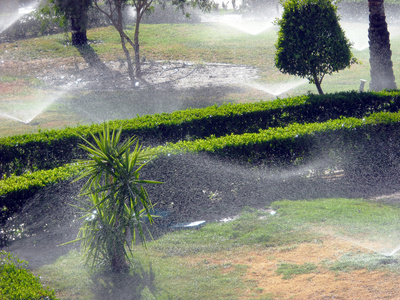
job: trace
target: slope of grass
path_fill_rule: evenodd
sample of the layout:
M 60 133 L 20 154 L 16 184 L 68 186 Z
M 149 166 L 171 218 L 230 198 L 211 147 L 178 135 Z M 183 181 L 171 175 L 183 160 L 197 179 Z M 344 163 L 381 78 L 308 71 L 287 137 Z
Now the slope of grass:
M 239 219 L 226 223 L 210 223 L 197 230 L 182 230 L 168 233 L 156 240 L 149 242 L 147 251 L 139 246 L 133 251 L 136 262 L 134 268 L 139 276 L 135 284 L 129 288 L 139 290 L 144 299 L 242 299 L 246 290 L 254 288 L 251 281 L 247 281 L 243 278 L 247 271 L 247 266 L 238 264 L 213 264 L 205 257 L 220 252 L 228 259 L 233 259 L 238 251 L 272 249 L 286 247 L 287 251 L 302 243 L 314 242 L 324 237 L 315 229 L 329 226 L 335 232 L 341 234 L 346 226 L 348 236 L 356 237 L 362 234 L 374 234 L 369 230 L 374 226 L 376 233 L 394 229 L 398 231 L 400 213 L 400 209 L 387 205 L 370 202 L 360 199 L 320 199 L 310 201 L 279 201 L 272 204 L 277 213 L 272 215 L 270 210 L 245 209 Z M 105 286 L 112 288 L 103 281 L 96 280 L 79 261 L 79 252 L 73 251 L 53 264 L 38 269 L 47 283 L 56 289 L 57 296 L 61 299 L 88 299 Z M 323 268 L 332 272 L 339 272 L 363 269 L 375 270 L 379 269 L 396 270 L 398 263 L 395 259 L 388 259 L 379 254 L 344 253 L 343 257 L 336 261 L 322 260 L 318 264 L 312 263 L 297 264 L 286 262 L 282 262 L 276 265 L 276 273 L 282 275 L 285 280 L 301 274 L 313 273 Z M 103 286 L 98 282 L 103 282 Z

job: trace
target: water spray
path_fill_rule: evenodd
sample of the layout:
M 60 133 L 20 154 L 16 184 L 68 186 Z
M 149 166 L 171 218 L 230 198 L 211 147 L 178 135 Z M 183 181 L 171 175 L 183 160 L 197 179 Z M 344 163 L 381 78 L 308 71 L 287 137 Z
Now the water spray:
M 400 250 L 400 245 L 396 248 L 389 254 L 386 256 L 392 256 Z
M 67 93 L 70 89 L 66 89 L 62 91 L 56 91 L 48 93 L 50 91 L 43 92 L 43 90 L 36 90 L 33 94 L 34 94 L 29 100 L 25 99 L 20 99 L 18 102 L 19 108 L 17 111 L 15 108 L 15 101 L 8 105 L 3 104 L 0 108 L 0 116 L 10 119 L 15 120 L 22 123 L 28 124 L 34 119 L 45 111 L 48 107 L 59 99 Z
M 11 26 L 20 19 L 24 17 L 26 15 L 35 11 L 38 6 L 40 2 L 41 1 L 32 1 L 29 6 L 22 8 L 19 9 L 18 13 L 10 15 L 11 16 L 2 16 L 0 20 L 0 34 Z
M 246 83 L 246 85 L 259 90 L 264 91 L 264 92 L 275 96 L 276 97 L 286 92 L 295 88 L 308 82 L 305 78 L 300 80 L 269 84 L 248 83 Z

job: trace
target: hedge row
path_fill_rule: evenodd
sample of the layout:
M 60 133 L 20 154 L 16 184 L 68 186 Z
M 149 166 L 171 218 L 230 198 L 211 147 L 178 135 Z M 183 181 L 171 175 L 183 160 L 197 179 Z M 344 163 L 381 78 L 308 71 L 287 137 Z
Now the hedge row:
M 82 168 L 79 164 L 69 164 L 50 170 L 43 170 L 31 173 L 27 173 L 20 176 L 13 175 L 9 177 L 4 177 L 0 182 L 0 224 L 6 220 L 10 216 L 21 208 L 27 199 L 35 194 L 41 188 L 66 180 L 68 180 L 78 175 Z
M 324 96 L 310 95 L 265 102 L 242 104 L 229 104 L 198 109 L 191 109 L 165 114 L 148 115 L 134 119 L 111 122 L 111 126 L 116 128 L 122 126 L 124 135 L 129 136 L 136 135 L 143 141 L 152 145 L 161 144 L 167 141 L 192 140 L 202 138 L 213 135 L 217 137 L 231 133 L 237 134 L 258 132 L 259 128 L 264 129 L 272 127 L 284 127 L 292 123 L 302 123 L 321 122 L 342 117 L 352 117 L 361 118 L 375 112 L 395 112 L 400 110 L 400 92 L 361 93 L 353 92 L 343 92 Z M 84 155 L 77 146 L 81 141 L 80 136 L 88 137 L 90 132 L 95 133 L 101 131 L 101 125 L 93 125 L 59 130 L 52 130 L 34 134 L 16 136 L 0 139 L 0 174 L 23 174 L 27 169 L 31 171 L 54 168 L 70 162 Z
M 254 133 L 247 133 L 240 135 L 233 134 L 221 137 L 212 136 L 205 139 L 200 139 L 193 141 L 182 141 L 157 147 L 160 159 L 167 155 L 176 155 L 187 152 L 204 152 L 223 157 L 254 163 L 261 163 L 265 165 L 274 167 L 305 163 L 317 157 L 330 160 L 332 165 L 339 165 L 351 174 L 365 170 L 371 173 L 371 169 L 365 167 L 377 168 L 377 161 L 388 170 L 397 170 L 400 154 L 398 147 L 400 140 L 400 113 L 376 113 L 363 119 L 351 118 L 343 118 L 320 123 L 301 124 L 295 123 L 286 127 L 272 128 Z M 25 199 L 34 194 L 38 188 L 63 180 L 70 179 L 80 171 L 81 165 L 69 165 L 46 171 L 44 170 L 19 176 L 11 176 L 0 181 L 0 205 L 7 214 L 17 210 Z M 363 163 L 369 158 L 369 164 Z
M 42 286 L 39 280 L 31 271 L 27 270 L 27 262 L 19 260 L 19 259 L 4 251 L 0 251 L 0 299 L 5 300 L 56 300 L 55 291 Z
M 168 155 L 189 152 L 205 152 L 231 159 L 249 161 L 275 167 L 304 163 L 317 157 L 331 160 L 334 165 L 340 164 L 340 167 L 359 172 L 364 166 L 349 166 L 355 164 L 361 159 L 371 158 L 377 162 L 372 164 L 376 166 L 378 162 L 384 165 L 389 160 L 382 157 L 382 152 L 387 152 L 392 157 L 391 161 L 395 161 L 396 151 L 400 142 L 400 113 L 376 113 L 364 118 L 341 118 L 321 123 L 310 123 L 304 124 L 294 123 L 284 127 L 279 127 L 261 130 L 257 133 L 247 133 L 240 135 L 233 134 L 222 137 L 213 137 L 191 141 L 181 141 L 177 143 L 169 143 L 165 146 L 157 147 L 160 154 Z M 377 155 L 382 159 L 377 161 Z

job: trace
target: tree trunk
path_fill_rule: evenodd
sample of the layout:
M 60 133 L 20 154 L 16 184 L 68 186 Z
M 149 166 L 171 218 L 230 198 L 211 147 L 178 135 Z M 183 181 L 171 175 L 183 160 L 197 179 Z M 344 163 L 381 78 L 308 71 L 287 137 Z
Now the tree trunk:
M 321 81 L 315 73 L 314 75 L 314 82 L 317 88 L 319 95 L 323 95 L 324 94 L 322 89 L 321 86 L 322 79 Z
M 71 16 L 70 18 L 71 28 L 72 41 L 72 45 L 86 45 L 87 43 L 87 26 L 88 22 L 87 9 L 83 7 L 80 8 L 82 9 L 76 10 L 80 12 L 79 13 Z
M 127 61 L 128 69 L 128 75 L 131 81 L 131 83 L 134 87 L 135 78 L 133 66 L 131 56 L 129 51 L 126 46 L 126 41 L 130 42 L 129 38 L 124 31 L 123 24 L 123 9 L 122 2 L 118 2 L 116 3 L 117 19 L 116 26 L 114 25 L 119 33 L 120 34 L 121 44 L 122 47 Z
M 386 89 L 397 89 L 397 88 L 393 71 L 393 64 L 391 59 L 392 53 L 390 47 L 390 40 L 386 20 L 384 8 L 384 0 L 368 0 L 369 10 L 369 27 L 368 34 L 369 32 L 370 70 L 371 81 L 369 86 L 372 91 L 380 91 Z
M 124 252 L 120 245 L 115 245 L 114 251 L 111 258 L 111 269 L 114 274 L 117 274 L 126 272 L 129 270 L 129 266 L 126 261 Z
M 135 67 L 136 71 L 135 73 L 136 77 L 141 78 L 141 68 L 140 55 L 139 36 L 139 28 L 141 20 L 142 14 L 141 15 L 141 10 L 142 9 L 138 8 L 136 10 L 136 15 L 137 15 L 135 27 L 134 39 L 134 43 L 135 63 Z

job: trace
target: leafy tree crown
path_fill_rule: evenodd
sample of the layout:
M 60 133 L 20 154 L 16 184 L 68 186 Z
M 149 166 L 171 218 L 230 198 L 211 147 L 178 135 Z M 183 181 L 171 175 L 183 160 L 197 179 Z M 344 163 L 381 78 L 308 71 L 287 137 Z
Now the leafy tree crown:
M 325 74 L 331 74 L 347 67 L 352 63 L 351 43 L 348 40 L 339 24 L 339 19 L 336 6 L 329 0 L 287 0 L 282 3 L 284 10 L 282 18 L 277 21 L 280 28 L 276 45 L 276 52 L 275 63 L 277 67 L 281 72 L 306 78 L 313 84 L 316 78 L 320 83 Z

